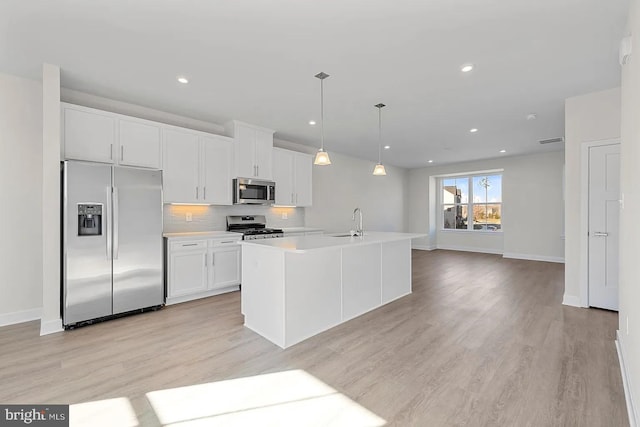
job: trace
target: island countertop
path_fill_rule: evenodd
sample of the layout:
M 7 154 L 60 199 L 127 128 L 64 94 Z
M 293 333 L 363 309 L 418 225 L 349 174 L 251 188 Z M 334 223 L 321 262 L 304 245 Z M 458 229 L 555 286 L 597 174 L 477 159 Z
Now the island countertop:
M 313 250 L 318 250 L 331 248 L 348 247 L 404 240 L 425 237 L 427 234 L 411 233 L 365 231 L 363 236 L 335 235 L 314 235 L 287 237 L 274 239 L 269 239 L 242 241 L 242 245 L 255 245 L 277 249 L 290 252 L 304 253 Z

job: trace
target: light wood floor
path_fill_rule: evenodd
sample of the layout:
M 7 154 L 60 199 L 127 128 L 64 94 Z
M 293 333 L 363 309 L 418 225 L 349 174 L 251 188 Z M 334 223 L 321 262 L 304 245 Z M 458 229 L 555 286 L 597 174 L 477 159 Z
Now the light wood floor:
M 238 292 L 165 308 L 158 312 L 129 317 L 40 338 L 38 321 L 0 328 L 0 403 L 75 403 L 127 396 L 142 425 L 158 425 L 158 420 L 144 394 L 151 391 L 294 369 L 304 370 L 387 421 L 388 425 L 414 426 L 623 426 L 628 425 L 621 377 L 614 343 L 618 314 L 601 310 L 561 306 L 564 270 L 561 264 L 505 259 L 499 256 L 445 251 L 413 251 L 413 294 L 283 351 L 242 326 Z

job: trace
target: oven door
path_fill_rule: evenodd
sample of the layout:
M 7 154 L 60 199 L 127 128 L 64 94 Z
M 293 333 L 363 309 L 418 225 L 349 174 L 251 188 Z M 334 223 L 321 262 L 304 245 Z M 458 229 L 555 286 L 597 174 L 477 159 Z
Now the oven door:
M 250 204 L 269 205 L 274 203 L 275 185 L 274 181 L 267 181 L 248 179 L 239 178 L 234 180 L 234 204 Z

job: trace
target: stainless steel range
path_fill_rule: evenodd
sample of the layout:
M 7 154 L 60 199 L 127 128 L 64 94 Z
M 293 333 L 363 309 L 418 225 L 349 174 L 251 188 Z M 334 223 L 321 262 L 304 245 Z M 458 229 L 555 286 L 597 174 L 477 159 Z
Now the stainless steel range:
M 227 231 L 238 232 L 243 233 L 243 240 L 250 240 L 283 237 L 283 229 L 266 228 L 266 217 L 263 215 L 249 215 L 247 216 L 227 216 Z

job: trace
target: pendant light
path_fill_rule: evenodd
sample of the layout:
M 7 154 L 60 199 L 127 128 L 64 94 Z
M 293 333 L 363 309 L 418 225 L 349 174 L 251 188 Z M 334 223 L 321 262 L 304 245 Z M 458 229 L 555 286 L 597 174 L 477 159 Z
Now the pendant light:
M 379 142 L 378 140 L 379 156 L 378 162 L 375 166 L 373 171 L 373 175 L 378 176 L 386 176 L 386 171 L 384 166 L 381 162 L 382 139 L 381 136 L 381 109 L 386 106 L 382 102 L 374 106 L 378 108 L 379 116 Z
M 321 84 L 321 147 L 316 154 L 314 162 L 315 165 L 323 166 L 332 164 L 331 163 L 328 153 L 324 149 L 324 108 L 323 85 L 324 80 L 330 76 L 323 72 L 321 72 L 314 76 L 320 80 Z

